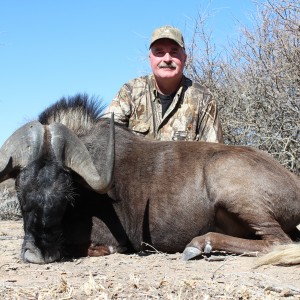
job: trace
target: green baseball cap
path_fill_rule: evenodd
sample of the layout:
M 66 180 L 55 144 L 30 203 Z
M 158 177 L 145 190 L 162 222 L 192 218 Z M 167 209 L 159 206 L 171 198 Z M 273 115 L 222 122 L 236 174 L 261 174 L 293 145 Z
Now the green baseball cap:
M 178 44 L 183 48 L 185 48 L 184 41 L 181 31 L 177 28 L 173 27 L 169 25 L 167 25 L 156 29 L 153 31 L 149 49 L 150 47 L 151 49 L 152 44 L 158 40 L 161 39 L 165 38 L 170 39 L 174 41 Z

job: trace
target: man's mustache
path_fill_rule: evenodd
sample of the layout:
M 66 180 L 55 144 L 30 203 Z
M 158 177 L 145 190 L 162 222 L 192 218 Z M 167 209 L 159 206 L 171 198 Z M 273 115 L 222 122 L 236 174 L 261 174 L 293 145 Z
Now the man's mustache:
M 157 66 L 160 68 L 176 68 L 177 66 L 178 65 L 174 62 L 166 63 L 167 62 L 162 62 Z

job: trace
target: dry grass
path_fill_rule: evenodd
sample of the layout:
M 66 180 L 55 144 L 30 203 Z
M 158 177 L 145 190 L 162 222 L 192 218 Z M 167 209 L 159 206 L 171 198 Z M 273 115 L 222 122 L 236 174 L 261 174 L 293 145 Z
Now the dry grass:
M 11 197 L 11 186 L 5 186 L 0 194 L 0 246 L 0 299 L 32 300 L 77 299 L 164 299 L 168 300 L 199 299 L 211 300 L 216 299 L 265 299 L 269 300 L 282 299 L 300 299 L 300 270 L 299 266 L 287 267 L 265 266 L 254 269 L 257 258 L 250 257 L 224 256 L 224 260 L 197 260 L 186 262 L 181 260 L 181 254 L 166 255 L 153 249 L 154 254 L 144 257 L 136 255 L 125 255 L 117 254 L 96 258 L 88 257 L 75 260 L 44 265 L 26 264 L 19 260 L 19 255 L 23 237 L 22 220 L 18 218 L 18 207 L 8 205 L 16 202 L 16 198 Z M 3 216 L 13 216 L 16 220 L 4 220 Z
M 126 255 L 116 254 L 104 257 L 93 258 L 89 257 L 76 260 L 45 265 L 26 264 L 18 260 L 21 239 L 0 240 L 0 299 L 153 299 L 164 299 L 171 300 L 196 299 L 300 299 L 300 270 L 296 267 L 286 268 L 269 266 L 253 270 L 254 263 L 256 258 L 229 256 L 223 261 L 215 261 L 199 260 L 187 262 L 181 261 L 181 254 L 155 254 L 144 257 L 136 255 Z M 2 221 L 0 226 L 7 227 L 11 225 L 9 221 Z M 20 220 L 17 225 L 20 230 Z M 12 227 L 8 231 L 12 234 Z M 1 235 L 6 234 L 3 229 Z M 16 227 L 16 223 L 12 226 Z
M 18 200 L 16 196 L 16 194 L 14 186 L 14 181 L 12 180 L 7 180 L 0 184 L 0 220 L 9 220 L 20 219 L 21 217 L 21 213 Z
M 62 276 L 56 284 L 52 284 L 44 287 L 33 286 L 12 288 L 10 287 L 0 289 L 1 294 L 0 299 L 168 299 L 172 300 L 191 299 L 291 299 L 299 299 L 299 292 L 297 295 L 294 290 L 277 288 L 269 285 L 253 286 L 241 284 L 237 276 L 233 281 L 225 282 L 220 277 L 218 281 L 206 280 L 199 278 L 190 279 L 186 278 L 179 278 L 175 280 L 170 278 L 160 278 L 155 282 L 147 282 L 145 277 L 138 278 L 138 284 L 135 277 L 132 282 L 132 276 L 138 276 L 130 274 L 121 280 L 115 281 L 106 276 L 90 275 L 84 278 L 81 284 L 74 284 L 71 279 L 69 281 Z

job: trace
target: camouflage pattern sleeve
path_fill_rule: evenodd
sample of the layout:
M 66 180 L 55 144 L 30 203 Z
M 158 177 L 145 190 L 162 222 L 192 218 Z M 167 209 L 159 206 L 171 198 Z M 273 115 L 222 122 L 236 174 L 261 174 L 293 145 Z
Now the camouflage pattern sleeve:
M 129 121 L 131 114 L 132 103 L 131 90 L 127 84 L 124 84 L 112 101 L 105 111 L 105 115 L 107 116 L 111 114 L 113 111 L 114 115 L 115 121 L 124 125 L 128 126 Z
M 210 98 L 206 100 L 206 104 L 202 109 L 200 113 L 200 119 L 198 133 L 199 131 L 199 140 L 210 142 L 214 142 L 223 143 L 223 132 L 220 120 L 218 114 L 218 110 L 216 101 L 213 98 L 211 94 L 206 94 L 205 96 Z

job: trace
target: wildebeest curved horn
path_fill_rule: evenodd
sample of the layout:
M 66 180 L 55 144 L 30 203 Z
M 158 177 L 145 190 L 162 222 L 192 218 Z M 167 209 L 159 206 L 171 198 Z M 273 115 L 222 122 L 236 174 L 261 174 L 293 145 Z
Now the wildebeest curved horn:
M 112 114 L 107 155 L 105 162 L 105 169 L 101 171 L 101 176 L 96 169 L 90 154 L 82 141 L 77 137 L 78 136 L 65 126 L 59 123 L 53 123 L 48 126 L 51 133 L 51 143 L 56 156 L 58 160 L 63 162 L 64 165 L 72 170 L 82 177 L 88 185 L 98 193 L 106 193 L 109 189 L 111 185 L 114 165 L 114 146 L 115 142 L 114 133 L 114 119 Z
M 21 168 L 27 166 L 29 162 L 36 158 L 39 154 L 43 145 L 44 130 L 43 125 L 37 121 L 33 121 L 28 123 L 21 127 L 12 134 L 6 141 L 3 145 L 0 150 L 0 182 L 4 180 L 9 178 L 12 171 L 18 168 Z

